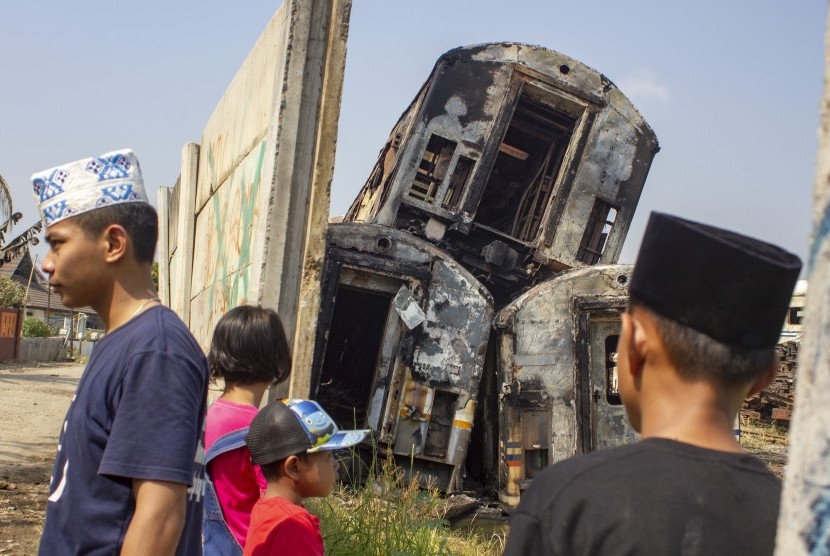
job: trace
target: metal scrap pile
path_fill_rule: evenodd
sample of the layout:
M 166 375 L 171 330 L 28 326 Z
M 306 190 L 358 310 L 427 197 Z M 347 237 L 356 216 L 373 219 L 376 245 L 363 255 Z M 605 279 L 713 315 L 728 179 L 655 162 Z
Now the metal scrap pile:
M 795 385 L 795 374 L 797 366 L 797 358 L 799 345 L 798 341 L 789 341 L 777 346 L 779 358 L 779 371 L 775 380 L 764 390 L 745 401 L 741 412 L 742 417 L 759 420 L 774 421 L 780 424 L 788 424 L 791 417 L 791 413 L 794 401 Z

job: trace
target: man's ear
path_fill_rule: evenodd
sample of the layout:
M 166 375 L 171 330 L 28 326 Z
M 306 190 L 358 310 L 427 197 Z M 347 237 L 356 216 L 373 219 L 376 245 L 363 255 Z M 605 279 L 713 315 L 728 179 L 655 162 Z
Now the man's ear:
M 295 455 L 292 455 L 285 459 L 283 463 L 283 471 L 284 475 L 290 478 L 295 481 L 299 480 L 300 478 L 299 458 Z
M 766 389 L 777 376 L 779 368 L 779 357 L 777 353 L 776 354 L 773 361 L 769 368 L 754 382 L 745 397 L 747 398 Z
M 647 341 L 645 329 L 639 319 L 629 311 L 621 315 L 622 322 L 620 342 L 625 342 L 625 352 L 627 367 L 630 373 L 634 376 L 638 375 L 642 368 L 645 358 Z
M 118 224 L 112 224 L 107 226 L 102 235 L 103 240 L 105 243 L 105 258 L 106 262 L 111 263 L 117 262 L 124 259 L 127 253 L 129 240 L 128 235 L 124 227 Z

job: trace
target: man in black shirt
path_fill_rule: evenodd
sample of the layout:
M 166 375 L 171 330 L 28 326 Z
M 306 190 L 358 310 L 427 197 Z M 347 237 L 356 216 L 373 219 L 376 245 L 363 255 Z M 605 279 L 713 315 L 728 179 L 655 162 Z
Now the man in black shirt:
M 798 257 L 769 244 L 734 233 L 663 214 L 652 213 L 630 284 L 630 305 L 623 317 L 618 349 L 619 388 L 629 420 L 643 439 L 635 444 L 579 456 L 550 467 L 533 480 L 513 517 L 505 555 L 549 554 L 772 554 L 781 484 L 758 459 L 746 453 L 734 437 L 733 424 L 744 398 L 766 387 L 777 373 L 775 347 L 801 265 Z

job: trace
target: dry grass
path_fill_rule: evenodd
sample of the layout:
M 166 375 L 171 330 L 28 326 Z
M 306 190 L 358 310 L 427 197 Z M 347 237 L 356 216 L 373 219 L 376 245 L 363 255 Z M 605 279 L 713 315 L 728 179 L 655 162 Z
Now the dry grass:
M 754 454 L 764 461 L 767 465 L 779 478 L 783 478 L 786 463 L 788 448 L 788 437 L 787 430 L 773 423 L 742 418 L 741 423 L 741 445 L 748 451 Z
M 362 486 L 341 487 L 328 498 L 306 501 L 311 512 L 319 516 L 327 554 L 331 556 L 439 555 L 484 556 L 502 554 L 504 543 L 504 536 L 494 536 L 489 539 L 483 539 L 475 534 L 451 530 L 445 518 L 446 506 L 435 488 L 420 489 L 417 481 L 405 482 L 405 473 L 395 465 L 390 453 L 386 455 L 378 473 L 371 472 L 369 477 Z

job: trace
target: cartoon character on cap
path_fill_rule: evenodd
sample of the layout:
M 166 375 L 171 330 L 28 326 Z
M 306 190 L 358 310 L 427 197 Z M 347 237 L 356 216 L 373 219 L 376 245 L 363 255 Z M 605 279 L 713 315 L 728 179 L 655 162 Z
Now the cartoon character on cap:
M 328 414 L 315 402 L 308 400 L 288 400 L 283 402 L 299 416 L 305 427 L 311 434 L 313 438 L 314 448 L 325 444 L 338 430 L 336 425 Z

